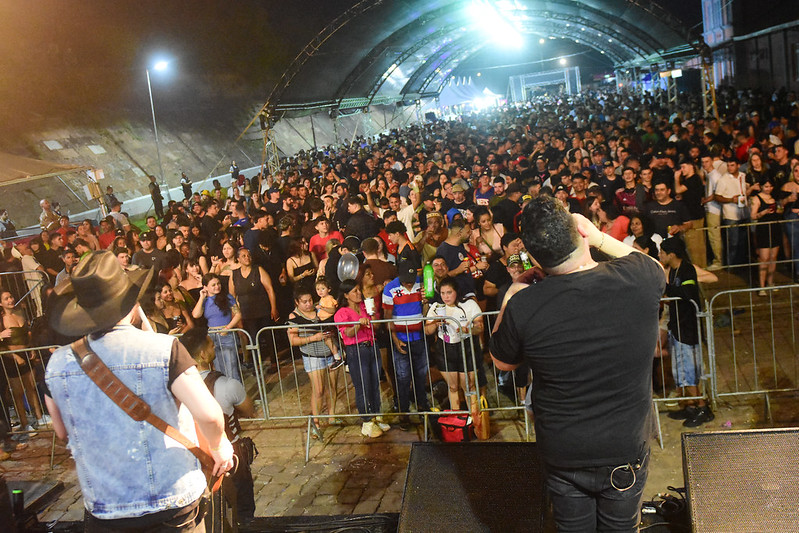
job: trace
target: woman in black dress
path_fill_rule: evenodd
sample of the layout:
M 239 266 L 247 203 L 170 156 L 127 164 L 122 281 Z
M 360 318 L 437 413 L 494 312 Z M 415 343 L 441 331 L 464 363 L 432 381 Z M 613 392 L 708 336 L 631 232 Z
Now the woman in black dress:
M 775 188 L 775 184 L 772 178 L 768 177 L 761 181 L 760 192 L 750 197 L 751 211 L 751 219 L 758 222 L 755 228 L 756 248 L 759 265 L 759 285 L 762 289 L 758 292 L 758 296 L 766 296 L 765 287 L 774 285 L 774 276 L 778 251 L 782 240 L 782 228 L 781 224 L 782 214 L 781 206 L 772 195 Z

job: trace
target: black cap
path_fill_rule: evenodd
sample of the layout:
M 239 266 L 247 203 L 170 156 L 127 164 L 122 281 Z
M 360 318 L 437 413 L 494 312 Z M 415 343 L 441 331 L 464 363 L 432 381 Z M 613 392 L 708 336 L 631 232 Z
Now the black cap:
M 568 191 L 565 185 L 561 184 L 560 184 L 556 186 L 553 192 L 556 193 L 560 191 L 564 191 L 568 193 Z
M 149 241 L 155 241 L 156 239 L 155 233 L 151 231 L 147 231 L 140 234 L 139 240 L 142 241 L 146 240 Z
M 418 276 L 417 267 L 411 261 L 405 260 L 404 261 L 400 261 L 398 265 L 397 264 L 398 275 L 400 283 L 410 283 L 415 282 Z
M 608 160 L 604 162 L 603 166 L 607 168 L 608 167 L 614 167 L 613 162 Z

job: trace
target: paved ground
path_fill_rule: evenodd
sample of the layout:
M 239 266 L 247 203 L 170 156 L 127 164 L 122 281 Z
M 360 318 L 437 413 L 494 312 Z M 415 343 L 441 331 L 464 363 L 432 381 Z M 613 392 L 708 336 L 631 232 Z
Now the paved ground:
M 366 514 L 380 512 L 396 513 L 400 510 L 410 445 L 421 438 L 421 425 L 416 431 L 402 432 L 397 427 L 378 439 L 368 440 L 360 435 L 360 425 L 326 428 L 324 443 L 314 442 L 311 448 L 310 461 L 305 463 L 305 427 L 268 422 L 246 425 L 248 432 L 254 439 L 261 453 L 254 464 L 257 516 L 330 515 Z M 7 480 L 60 480 L 65 486 L 57 501 L 39 515 L 43 522 L 80 520 L 82 516 L 82 501 L 72 461 L 63 445 L 56 443 L 54 468 L 49 468 L 52 434 L 44 433 L 32 439 L 28 449 L 13 454 L 11 460 L 0 463 L 0 472 Z M 719 405 L 716 419 L 701 430 L 736 429 L 770 426 L 789 426 L 799 423 L 793 395 L 772 400 L 773 422 L 766 422 L 761 398 Z M 664 449 L 653 438 L 651 469 L 645 493 L 647 499 L 670 486 L 683 486 L 680 436 L 683 427 L 661 413 Z M 508 420 L 493 423 L 492 440 L 517 441 L 524 439 L 524 420 Z

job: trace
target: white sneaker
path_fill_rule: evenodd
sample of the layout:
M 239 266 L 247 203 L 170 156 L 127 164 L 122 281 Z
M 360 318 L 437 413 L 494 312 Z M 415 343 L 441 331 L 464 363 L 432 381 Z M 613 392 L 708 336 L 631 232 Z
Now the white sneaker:
M 391 427 L 389 424 L 385 423 L 382 416 L 376 416 L 373 422 L 379 427 L 381 431 L 385 433 L 391 429 Z
M 705 269 L 709 271 L 715 271 L 720 270 L 724 267 L 721 263 L 714 262 Z
M 363 436 L 371 438 L 375 438 L 381 436 L 383 432 L 378 425 L 373 422 L 369 421 L 363 423 L 361 432 Z
M 52 422 L 51 418 L 48 414 L 44 414 L 41 418 L 36 421 L 40 425 L 38 426 L 48 425 Z

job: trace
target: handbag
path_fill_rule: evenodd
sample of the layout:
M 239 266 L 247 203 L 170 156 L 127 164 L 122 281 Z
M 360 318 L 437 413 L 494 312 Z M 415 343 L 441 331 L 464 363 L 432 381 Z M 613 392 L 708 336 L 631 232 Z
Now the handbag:
M 70 345 L 79 364 L 90 379 L 118 406 L 135 421 L 145 421 L 171 438 L 186 447 L 199 461 L 208 482 L 208 486 L 212 492 L 216 492 L 220 489 L 224 476 L 214 477 L 212 473 L 214 465 L 214 461 L 209 451 L 210 447 L 198 430 L 198 438 L 207 449 L 202 449 L 175 428 L 152 412 L 150 406 L 139 397 L 122 382 L 89 347 L 88 340 L 85 336 Z
M 487 440 L 491 437 L 490 422 L 490 415 L 488 409 L 488 404 L 485 396 L 481 394 L 479 401 L 479 409 L 474 411 L 472 414 L 473 419 L 475 422 L 475 434 L 478 440 Z
M 237 447 L 237 454 L 239 458 L 244 464 L 251 465 L 256 457 L 258 456 L 259 452 L 253 440 L 249 437 L 240 437 L 236 443 Z

